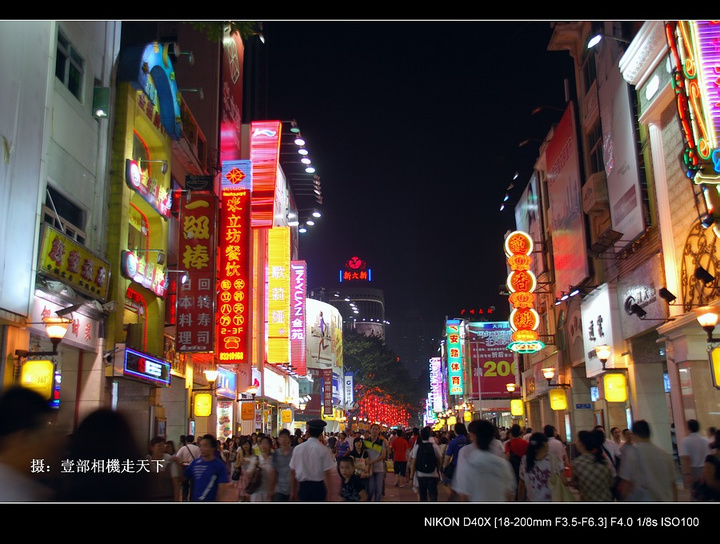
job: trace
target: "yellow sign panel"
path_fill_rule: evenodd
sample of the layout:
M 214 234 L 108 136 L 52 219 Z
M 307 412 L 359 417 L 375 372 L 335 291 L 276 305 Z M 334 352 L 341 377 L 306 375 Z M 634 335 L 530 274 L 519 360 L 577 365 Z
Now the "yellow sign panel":
M 608 373 L 603 376 L 603 382 L 605 398 L 607 402 L 625 402 L 627 398 L 626 378 L 624 374 L 620 373 Z
M 54 365 L 52 361 L 48 360 L 29 360 L 22 366 L 21 375 L 21 385 L 26 388 L 33 390 L 40 394 L 43 398 L 50 400 L 52 395 L 54 380 Z
M 567 409 L 567 401 L 566 394 L 564 389 L 550 389 L 549 394 L 550 404 L 551 410 L 563 410 Z
M 212 394 L 208 393 L 196 393 L 194 399 L 193 412 L 196 417 L 206 417 L 211 415 L 212 411 L 213 398 Z
M 292 410 L 288 409 L 285 409 L 281 411 L 281 422 L 284 423 L 291 423 L 293 420 L 293 415 Z
M 520 399 L 511 399 L 510 403 L 511 411 L 512 416 L 516 416 L 516 417 L 524 415 L 524 410 L 523 401 Z

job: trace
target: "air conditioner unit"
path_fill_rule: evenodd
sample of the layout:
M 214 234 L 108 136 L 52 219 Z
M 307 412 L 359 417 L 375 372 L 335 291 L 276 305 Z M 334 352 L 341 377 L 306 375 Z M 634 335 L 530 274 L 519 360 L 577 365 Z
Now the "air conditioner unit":
M 609 202 L 605 172 L 603 171 L 591 174 L 582 189 L 583 211 L 589 215 L 601 215 L 609 209 Z

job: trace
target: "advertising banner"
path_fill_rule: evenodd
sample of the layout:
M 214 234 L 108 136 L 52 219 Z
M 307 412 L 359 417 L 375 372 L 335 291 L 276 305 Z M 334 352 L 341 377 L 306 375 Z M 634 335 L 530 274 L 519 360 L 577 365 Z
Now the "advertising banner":
M 469 348 L 472 373 L 472 385 L 473 397 L 479 400 L 511 398 L 511 393 L 507 391 L 506 384 L 511 383 L 520 383 L 517 379 L 517 365 L 515 361 L 515 353 L 507 348 L 512 335 L 512 331 L 509 322 L 469 322 L 467 326 L 467 341 Z
M 549 214 L 551 221 L 555 275 L 555 296 L 558 297 L 572 286 L 582 283 L 589 276 L 586 243 L 585 227 L 580 178 L 580 166 L 578 160 L 578 144 L 576 134 L 576 122 L 572 105 L 569 105 L 557 127 L 546 149 L 549 207 Z
M 306 362 L 306 305 L 307 287 L 306 283 L 307 273 L 307 266 L 305 261 L 291 261 L 291 306 L 290 329 L 290 362 L 295 372 L 301 376 L 305 375 L 307 367 Z
M 217 331 L 216 352 L 218 360 L 223 363 L 239 363 L 248 362 L 250 309 L 249 300 L 250 265 L 250 195 L 252 184 L 252 169 L 250 161 L 223 162 L 221 197 L 221 209 L 218 232 L 218 246 Z
M 290 264 L 290 227 L 274 227 L 268 230 L 268 262 L 267 281 L 268 285 L 267 294 L 268 298 L 267 305 L 267 361 L 271 364 L 285 364 L 290 362 L 291 291 Z
M 188 274 L 185 282 L 178 282 L 176 325 L 176 349 L 181 352 L 209 352 L 214 350 L 215 308 L 216 278 L 215 261 L 216 246 L 215 242 L 217 199 L 212 193 L 193 193 L 191 199 L 181 198 L 179 240 L 180 265 Z

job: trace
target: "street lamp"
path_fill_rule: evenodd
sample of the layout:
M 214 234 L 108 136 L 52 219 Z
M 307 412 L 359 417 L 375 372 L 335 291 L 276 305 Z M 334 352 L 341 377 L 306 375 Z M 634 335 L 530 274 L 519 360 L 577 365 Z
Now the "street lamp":
M 606 368 L 606 363 L 610 357 L 611 351 L 610 346 L 605 344 L 595 345 L 595 351 L 598 358 L 601 361 L 603 372 Z
M 65 317 L 43 317 L 42 322 L 45 327 L 48 336 L 52 343 L 53 347 L 53 351 L 32 351 L 17 349 L 15 355 L 22 358 L 38 356 L 54 356 L 58 354 L 57 350 L 60 343 L 63 339 L 69 326 L 72 322 L 72 319 Z
M 708 347 L 710 368 L 712 383 L 715 388 L 720 389 L 720 347 L 716 345 L 720 340 L 713 337 L 713 332 L 719 318 L 718 312 L 713 308 L 709 306 L 703 306 L 695 310 L 696 314 L 696 318 L 701 327 L 707 332 L 707 343 L 711 345 Z

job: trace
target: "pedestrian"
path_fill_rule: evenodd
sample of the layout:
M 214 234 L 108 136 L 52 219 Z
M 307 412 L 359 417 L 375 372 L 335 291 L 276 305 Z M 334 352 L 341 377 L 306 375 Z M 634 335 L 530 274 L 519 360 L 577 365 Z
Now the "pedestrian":
M 271 500 L 275 502 L 286 502 L 290 500 L 290 460 L 292 455 L 291 434 L 288 429 L 282 428 L 278 434 L 277 441 L 278 447 L 272 451 L 272 466 L 273 468 L 270 485 L 270 492 Z
M 512 466 L 504 456 L 499 456 L 491 450 L 491 446 L 495 432 L 495 426 L 487 420 L 479 419 L 470 422 L 467 428 L 469 443 L 468 447 L 463 447 L 458 453 L 457 463 L 451 484 L 454 491 L 458 496 L 459 501 L 487 502 L 496 501 L 511 501 L 515 498 L 516 481 Z
M 261 470 L 260 485 L 249 494 L 249 502 L 264 502 L 272 500 L 272 495 L 270 495 L 271 485 L 271 481 L 274 472 L 272 458 L 272 441 L 270 437 L 266 435 L 258 436 L 258 446 L 259 454 L 250 456 L 251 458 L 248 469 L 248 477 L 251 478 L 258 466 Z
M 410 457 L 410 477 L 413 483 L 413 487 L 417 489 L 419 501 L 424 502 L 436 502 L 438 499 L 438 487 L 440 471 L 442 464 L 442 454 L 437 444 L 432 441 L 432 431 L 430 427 L 426 425 L 420 432 L 419 439 L 411 450 Z
M 404 487 L 405 485 L 407 472 L 407 458 L 410 446 L 402 430 L 398 429 L 397 434 L 390 447 L 391 447 L 393 460 L 393 470 L 395 474 L 395 479 L 394 486 L 399 487 Z
M 370 474 L 369 467 L 367 463 L 368 454 L 364 446 L 364 439 L 358 435 L 353 442 L 353 447 L 348 454 L 348 457 L 352 457 L 354 460 L 355 473 L 357 474 L 366 490 L 369 488 L 369 478 Z
M 183 474 L 185 469 L 189 466 L 191 462 L 200 457 L 201 453 L 198 445 L 194 443 L 195 439 L 194 435 L 189 435 L 185 436 L 181 436 L 179 441 L 183 444 L 178 450 L 176 454 L 178 461 L 182 466 Z M 192 478 L 184 478 L 182 483 L 181 494 L 182 501 L 189 501 L 191 494 Z
M 684 489 L 691 490 L 697 485 L 703 472 L 705 460 L 709 452 L 709 447 L 710 441 L 707 437 L 700 434 L 700 423 L 695 419 L 689 419 L 686 423 L 689 434 L 680 440 L 679 449 L 679 453 Z
M 672 455 L 651 442 L 651 433 L 649 425 L 646 420 L 638 420 L 632 423 L 632 431 L 634 446 L 625 450 L 630 455 L 623 459 L 618 475 L 621 479 L 618 486 L 621 499 L 625 501 L 677 501 L 677 470 Z
M 319 418 L 308 422 L 307 426 L 308 432 L 308 439 L 294 448 L 290 462 L 291 476 L 291 500 L 299 500 L 304 502 L 319 501 L 326 501 L 331 487 L 331 479 L 332 471 L 336 469 L 336 463 L 330 450 L 320 439 L 327 423 Z
M 355 472 L 355 468 L 354 457 L 350 456 L 346 456 L 339 460 L 339 467 L 341 478 L 341 482 L 340 495 L 343 500 L 349 502 L 364 502 L 368 500 L 368 493 L 360 478 Z
M 545 425 L 543 431 L 548 438 L 548 446 L 550 455 L 554 458 L 558 466 L 564 467 L 568 465 L 568 459 L 566 446 L 558 437 L 556 428 L 552 425 Z
M 441 480 L 449 489 L 449 501 L 457 500 L 457 496 L 451 485 L 453 478 L 453 474 L 456 467 L 457 457 L 460 450 L 469 443 L 468 436 L 468 432 L 466 427 L 462 422 L 457 422 L 454 427 L 455 437 L 451 439 L 444 453 L 442 476 Z
M 249 501 L 249 494 L 245 492 L 248 482 L 249 468 L 253 455 L 250 438 L 247 435 L 240 438 L 240 448 L 236 453 L 236 464 L 240 464 L 240 474 L 237 482 L 238 494 L 238 498 L 241 502 L 245 502 Z
M 713 502 L 720 501 L 720 431 L 715 431 L 714 439 L 710 444 L 710 448 L 711 452 L 706 456 L 703 469 L 703 473 L 698 484 L 693 490 L 693 500 L 700 501 L 711 501 Z
M 380 426 L 374 423 L 370 428 L 370 434 L 369 439 L 366 439 L 364 445 L 368 453 L 368 464 L 370 471 L 370 475 L 368 485 L 369 501 L 380 502 L 382 499 L 385 475 L 387 469 L 386 462 L 388 455 L 387 441 L 380 435 Z
M 516 477 L 516 482 L 519 482 L 519 473 L 522 457 L 526 454 L 528 447 L 528 441 L 522 438 L 522 428 L 517 424 L 513 424 L 510 429 L 509 434 L 510 438 L 505 443 L 505 453 L 509 462 L 510 462 Z M 516 487 L 516 494 L 517 492 L 517 486 Z
M 55 498 L 56 492 L 51 483 L 43 478 L 43 473 L 32 472 L 33 459 L 43 459 L 48 466 L 57 468 L 64 449 L 64 439 L 54 432 L 51 423 L 52 409 L 41 395 L 28 388 L 16 386 L 5 390 L 0 397 L 0 501 L 30 501 L 51 500 Z
M 550 478 L 554 471 L 564 478 L 564 470 L 553 465 L 550 456 L 547 436 L 542 432 L 536 432 L 531 435 L 526 453 L 521 460 L 518 484 L 518 501 L 540 502 L 553 500 L 550 486 Z
M 167 453 L 171 455 L 171 456 L 175 456 L 177 450 L 176 449 L 173 441 L 171 440 L 167 440 L 166 443 L 165 449 L 165 453 Z
M 230 480 L 225 462 L 217 456 L 218 442 L 212 434 L 205 434 L 200 440 L 199 446 L 200 456 L 191 462 L 184 470 L 184 478 L 192 480 L 190 501 L 199 502 L 212 502 L 218 500 Z
M 171 455 L 166 452 L 166 442 L 164 438 L 160 436 L 154 436 L 150 442 L 150 452 L 146 457 L 148 469 L 152 475 L 151 480 L 151 488 L 149 500 L 154 501 L 170 502 L 179 501 L 181 497 L 182 479 L 181 466 L 176 457 Z
M 598 438 L 602 435 L 586 430 L 582 430 L 577 433 L 576 448 L 580 454 L 573 459 L 570 485 L 578 490 L 580 501 L 594 501 L 609 502 L 613 501 L 613 494 L 612 489 L 615 484 L 615 480 L 608 461 L 602 450 Z

